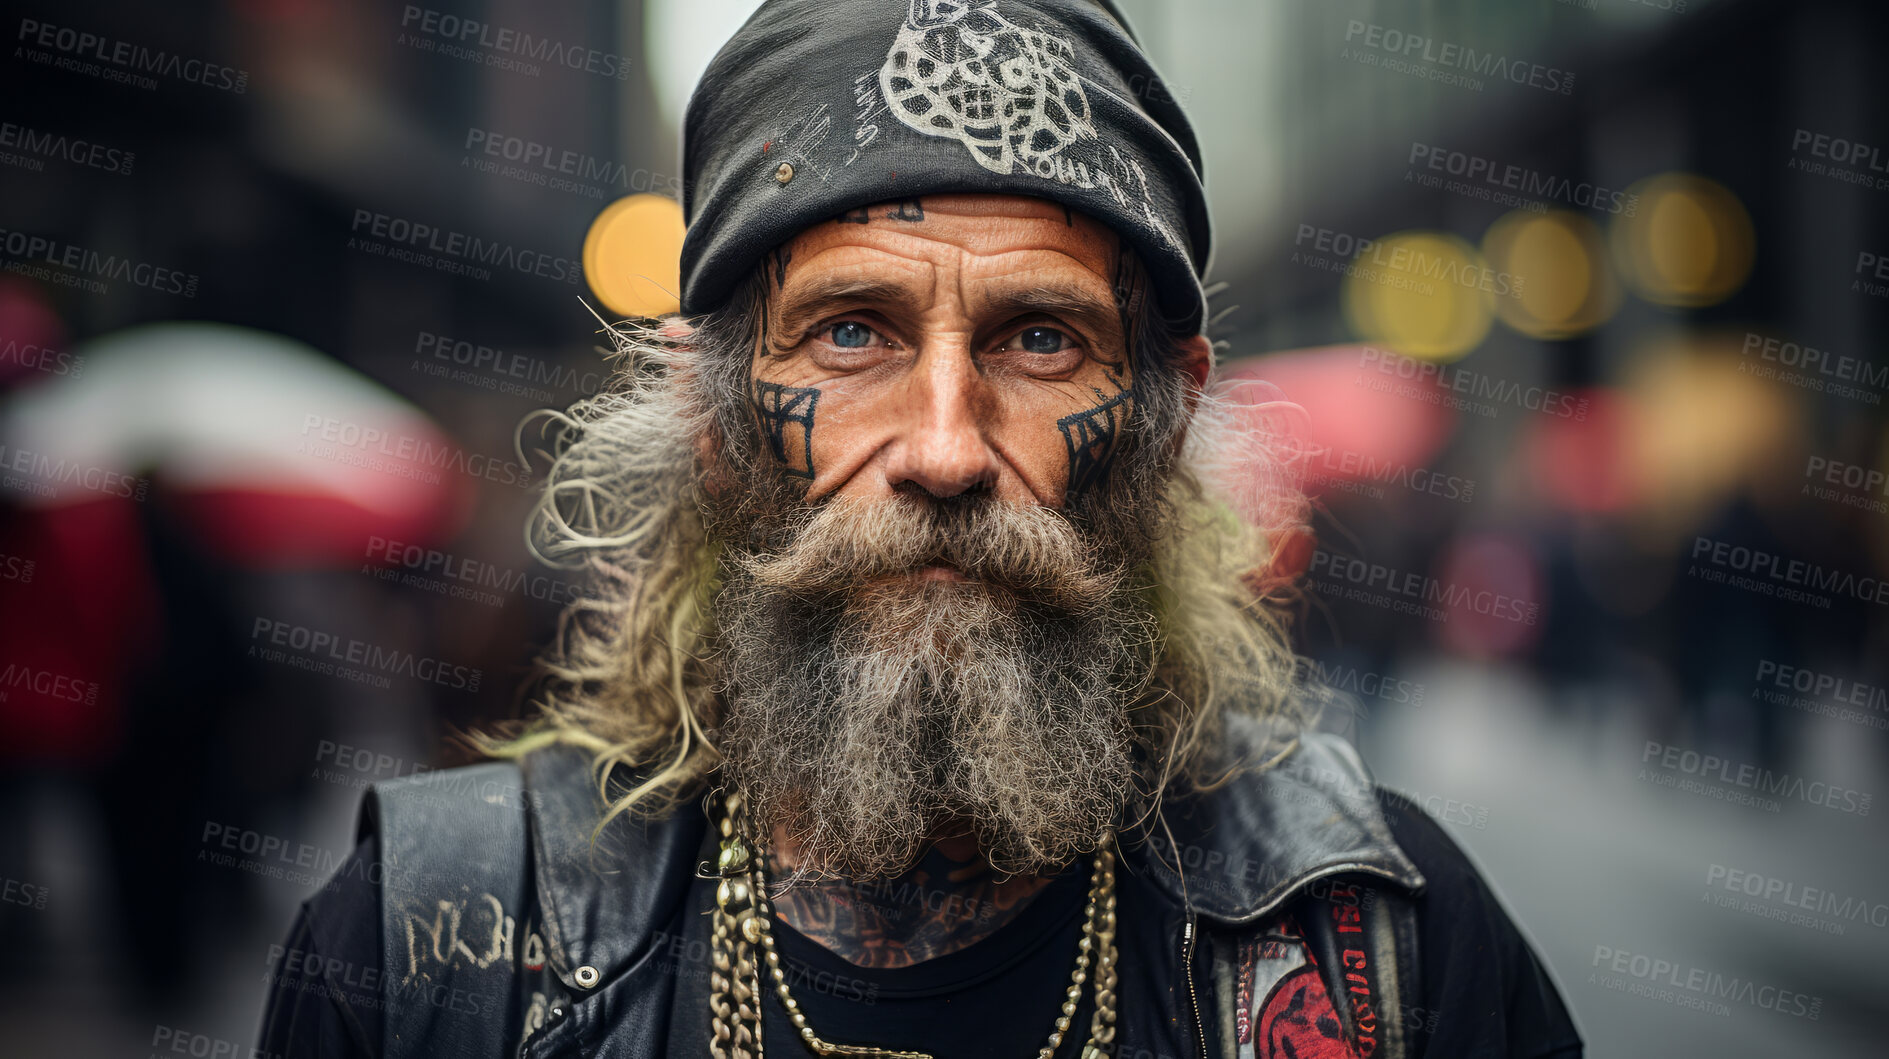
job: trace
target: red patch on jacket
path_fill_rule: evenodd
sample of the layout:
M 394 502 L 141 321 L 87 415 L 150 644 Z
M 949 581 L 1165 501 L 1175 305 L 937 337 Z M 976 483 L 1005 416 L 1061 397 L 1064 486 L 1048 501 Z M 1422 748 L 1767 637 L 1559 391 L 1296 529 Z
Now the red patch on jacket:
M 1255 1054 L 1263 1059 L 1358 1059 L 1346 1040 L 1338 1016 L 1317 968 L 1308 964 L 1279 981 L 1267 998 L 1258 1019 L 1254 1042 Z

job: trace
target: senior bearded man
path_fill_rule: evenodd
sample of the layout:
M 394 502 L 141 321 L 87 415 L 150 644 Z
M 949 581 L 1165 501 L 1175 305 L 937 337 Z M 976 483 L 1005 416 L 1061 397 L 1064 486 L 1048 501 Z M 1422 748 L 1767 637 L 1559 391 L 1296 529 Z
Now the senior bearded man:
M 1266 437 L 1208 390 L 1213 348 L 1203 334 L 1207 221 L 1194 134 L 1111 5 L 1088 0 L 773 1 L 727 43 L 699 84 L 687 117 L 683 315 L 613 328 L 623 365 L 614 390 L 570 410 L 533 531 L 545 555 L 588 567 L 590 592 L 563 617 L 527 728 L 486 744 L 500 761 L 382 785 L 367 800 L 359 849 L 304 910 L 278 960 L 262 1047 L 271 1055 L 917 1056 L 1577 1056 L 1581 1044 L 1546 973 L 1465 858 L 1418 810 L 1384 803 L 1346 744 L 1311 732 L 1282 618 L 1266 597 L 1269 543 L 1296 515 Z

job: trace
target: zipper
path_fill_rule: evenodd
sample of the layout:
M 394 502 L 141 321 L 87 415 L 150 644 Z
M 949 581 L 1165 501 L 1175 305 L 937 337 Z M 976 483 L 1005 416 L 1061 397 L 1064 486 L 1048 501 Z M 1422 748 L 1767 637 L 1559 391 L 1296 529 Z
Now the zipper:
M 1205 1031 L 1193 973 L 1194 953 L 1196 938 L 1196 923 L 1194 910 L 1188 908 L 1183 926 L 1182 943 L 1182 960 L 1185 979 L 1193 1016 L 1199 1059 L 1209 1059 Z

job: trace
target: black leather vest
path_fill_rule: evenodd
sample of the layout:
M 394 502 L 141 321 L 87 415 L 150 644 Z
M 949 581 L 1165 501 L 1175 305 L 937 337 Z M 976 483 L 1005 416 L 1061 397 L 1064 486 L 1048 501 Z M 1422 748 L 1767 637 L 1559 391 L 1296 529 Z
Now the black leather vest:
M 360 827 L 377 832 L 386 872 L 382 890 L 384 1055 L 654 1058 L 695 1052 L 706 1033 L 707 975 L 677 973 L 677 948 L 692 882 L 711 852 L 704 815 L 690 808 L 654 822 L 620 817 L 598 832 L 604 804 L 586 753 L 553 746 L 520 759 L 437 772 L 378 785 L 367 797 Z M 1166 1054 L 1147 1045 L 1181 1026 L 1190 1053 L 1172 1059 L 1207 1059 L 1210 1038 L 1225 1059 L 1236 1059 L 1237 959 L 1241 943 L 1285 909 L 1298 921 L 1354 1050 L 1367 1059 L 1404 1059 L 1418 985 L 1415 918 L 1409 901 L 1425 881 L 1391 837 L 1373 784 L 1352 747 L 1332 735 L 1307 734 L 1273 767 L 1240 775 L 1211 792 L 1167 800 L 1164 831 L 1123 845 L 1124 914 L 1160 916 L 1169 951 L 1143 954 L 1166 987 L 1123 1007 L 1116 1054 L 1131 1059 Z M 1230 718 L 1227 736 L 1235 752 L 1258 749 L 1258 725 Z M 672 1010 L 701 1010 L 703 1026 L 670 1026 Z

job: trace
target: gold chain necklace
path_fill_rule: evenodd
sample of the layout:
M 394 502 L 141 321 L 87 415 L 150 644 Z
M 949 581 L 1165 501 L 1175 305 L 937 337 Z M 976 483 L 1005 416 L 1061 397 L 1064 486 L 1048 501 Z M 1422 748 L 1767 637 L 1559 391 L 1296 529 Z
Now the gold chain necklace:
M 828 1042 L 815 1033 L 789 990 L 770 928 L 771 910 L 766 895 L 765 850 L 748 835 L 745 807 L 738 793 L 720 795 L 717 908 L 713 916 L 711 990 L 711 1052 L 715 1059 L 763 1059 L 761 963 L 765 963 L 777 994 L 798 1035 L 817 1055 L 868 1057 L 872 1059 L 932 1059 L 928 1053 Z M 1094 979 L 1095 1009 L 1081 1059 L 1101 1059 L 1109 1054 L 1115 1039 L 1117 971 L 1115 878 L 1111 843 L 1105 840 L 1096 851 L 1076 963 L 1059 1015 L 1037 1059 L 1050 1059 L 1063 1042 L 1073 1020 L 1085 982 Z

